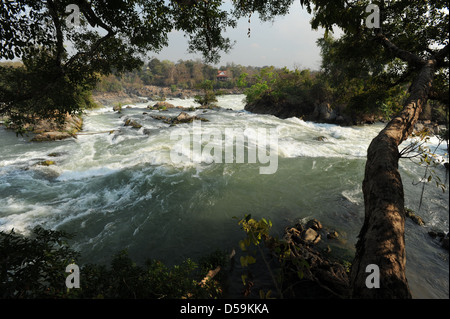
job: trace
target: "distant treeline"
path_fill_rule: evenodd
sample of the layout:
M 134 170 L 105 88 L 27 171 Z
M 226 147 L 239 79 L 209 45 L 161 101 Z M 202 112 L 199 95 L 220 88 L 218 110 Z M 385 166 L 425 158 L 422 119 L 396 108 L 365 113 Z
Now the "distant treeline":
M 245 66 L 229 63 L 218 68 L 200 61 L 188 60 L 180 60 L 176 63 L 171 61 L 153 58 L 140 69 L 120 75 L 113 75 L 103 76 L 96 90 L 100 92 L 119 92 L 128 89 L 139 89 L 146 85 L 169 87 L 176 89 L 197 89 L 205 81 L 212 81 L 214 89 L 230 89 L 239 87 L 243 84 L 238 80 L 244 77 L 252 76 L 260 73 L 261 67 Z M 227 80 L 217 80 L 218 70 L 226 71 Z

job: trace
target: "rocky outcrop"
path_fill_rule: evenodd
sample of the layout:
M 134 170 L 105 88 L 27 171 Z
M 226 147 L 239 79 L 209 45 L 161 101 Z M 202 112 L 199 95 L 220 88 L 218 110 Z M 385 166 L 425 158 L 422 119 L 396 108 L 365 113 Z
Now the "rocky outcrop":
M 103 105 L 111 105 L 115 103 L 128 104 L 140 103 L 144 101 L 143 99 L 136 95 L 132 94 L 128 94 L 122 91 L 120 92 L 94 92 L 93 94 L 93 98 L 95 102 L 100 104 Z
M 449 250 L 449 234 L 447 231 L 447 235 L 445 232 L 438 230 L 432 230 L 428 232 L 428 235 L 439 245 L 444 249 Z
M 245 110 L 258 114 L 269 114 L 284 119 L 292 117 L 296 117 L 301 118 L 306 121 L 310 121 L 322 123 L 326 123 L 342 125 L 351 125 L 356 124 L 354 119 L 346 114 L 339 108 L 332 108 L 329 103 L 322 103 L 314 105 L 303 105 L 286 101 L 282 102 L 276 102 L 272 97 L 267 97 L 245 106 Z
M 335 260 L 323 254 L 316 248 L 317 244 L 320 240 L 320 232 L 325 231 L 318 220 L 314 219 L 304 224 L 299 222 L 293 227 L 286 228 L 284 238 L 290 247 L 291 254 L 297 261 L 293 262 L 296 264 L 301 260 L 306 262 L 308 266 L 303 268 L 303 275 L 301 279 L 293 277 L 287 279 L 292 285 L 292 289 L 287 297 L 294 298 L 335 299 L 346 299 L 350 297 L 350 288 L 349 284 L 348 267 L 342 262 Z
M 82 129 L 83 122 L 81 116 L 75 115 L 68 115 L 65 117 L 65 121 L 62 125 L 53 120 L 40 120 L 34 125 L 26 128 L 36 134 L 31 141 L 39 142 L 61 140 L 73 137 L 76 137 L 76 133 Z
M 161 102 L 158 102 L 154 105 L 153 106 L 149 105 L 147 107 L 148 109 L 157 110 L 162 110 L 176 108 L 176 106 L 170 103 L 163 101 L 159 101 Z
M 124 126 L 130 126 L 134 128 L 138 129 L 142 127 L 142 125 L 136 121 L 131 119 L 126 119 L 128 120 L 125 120 Z
M 405 208 L 405 216 L 409 218 L 415 223 L 420 226 L 426 225 L 425 224 L 422 218 L 419 216 L 412 210 L 408 208 Z
M 414 129 L 414 133 L 418 134 L 419 133 L 425 131 L 435 135 L 440 135 L 444 133 L 446 133 L 448 137 L 448 132 L 446 126 L 444 125 L 440 125 L 436 122 L 434 122 L 430 120 L 420 120 L 415 124 Z
M 185 123 L 190 123 L 196 120 L 204 122 L 208 122 L 209 120 L 199 117 L 195 116 L 191 116 L 185 112 L 181 112 L 178 116 L 171 118 L 172 117 L 160 116 L 150 116 L 153 118 L 158 120 L 162 120 L 164 123 L 173 125 Z
M 273 115 L 282 119 L 293 117 L 303 117 L 308 111 L 301 108 L 297 105 L 288 102 L 278 103 L 271 97 L 267 97 L 253 102 L 255 103 L 246 104 L 245 109 L 247 111 L 258 114 L 268 114 Z
M 139 88 L 129 88 L 119 92 L 93 92 L 94 101 L 103 105 L 111 105 L 118 102 L 124 104 L 131 104 L 143 102 L 146 99 L 152 101 L 163 101 L 168 98 L 179 98 L 181 99 L 192 98 L 202 92 L 200 90 L 188 89 L 180 89 L 178 88 L 174 89 L 170 87 L 164 87 L 149 85 L 145 85 Z M 242 90 L 238 89 L 221 89 L 219 93 L 226 94 L 243 94 Z

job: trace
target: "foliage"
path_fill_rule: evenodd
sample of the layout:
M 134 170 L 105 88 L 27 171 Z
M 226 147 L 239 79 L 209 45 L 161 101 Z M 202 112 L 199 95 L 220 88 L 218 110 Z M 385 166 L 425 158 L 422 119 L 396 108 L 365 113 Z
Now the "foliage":
M 80 272 L 81 276 L 80 281 L 82 287 L 74 292 L 77 298 L 89 298 L 154 299 L 209 298 L 220 298 L 221 290 L 218 281 L 212 280 L 205 287 L 199 284 L 206 272 L 202 271 L 201 266 L 190 259 L 187 259 L 180 264 L 172 267 L 168 267 L 158 260 L 148 260 L 144 266 L 137 265 L 128 255 L 126 251 L 122 251 L 115 255 L 111 263 L 111 268 L 107 270 L 106 266 L 91 264 L 85 265 Z
M 198 263 L 187 259 L 179 265 L 169 267 L 156 260 L 151 260 L 142 265 L 138 265 L 130 258 L 125 250 L 118 253 L 113 257 L 110 266 L 95 264 L 87 264 L 80 267 L 80 288 L 68 289 L 65 284 L 68 275 L 65 271 L 68 265 L 76 262 L 81 255 L 69 247 L 66 240 L 72 238 L 69 234 L 59 231 L 48 230 L 38 227 L 33 230 L 33 234 L 29 237 L 18 234 L 13 231 L 8 233 L 0 232 L 0 298 L 89 298 L 122 298 L 126 299 L 135 298 L 217 298 L 221 296 L 222 288 L 218 278 L 224 279 L 224 275 L 208 280 L 203 284 L 199 284 L 208 271 L 217 267 L 226 268 L 228 260 L 223 252 L 216 251 L 209 255 L 202 257 Z
M 255 104 L 262 100 L 269 101 L 274 104 L 294 106 L 302 110 L 305 114 L 313 111 L 314 107 L 317 103 L 326 99 L 329 94 L 327 85 L 316 72 L 312 72 L 308 69 L 302 70 L 290 70 L 286 68 L 277 69 L 272 66 L 261 69 L 259 73 L 251 77 L 241 77 L 240 82 L 249 83 L 252 85 L 244 91 L 247 104 Z
M 65 280 L 67 275 L 65 272 L 66 266 L 74 261 L 79 256 L 76 252 L 70 249 L 65 241 L 71 237 L 67 233 L 59 231 L 51 231 L 38 227 L 33 230 L 32 236 L 26 237 L 19 235 L 12 230 L 8 233 L 0 232 L 0 286 L 1 298 L 45 298 L 64 297 L 66 294 Z
M 364 59 L 363 61 L 355 55 L 354 43 L 348 37 L 344 36 L 339 39 L 335 39 L 330 35 L 318 40 L 317 43 L 321 49 L 322 63 L 322 75 L 323 81 L 328 85 L 330 94 L 329 101 L 336 105 L 340 105 L 345 106 L 346 113 L 353 116 L 368 114 L 373 114 L 382 117 L 386 120 L 390 120 L 392 116 L 396 114 L 400 111 L 407 92 L 407 87 L 403 86 L 391 86 L 391 80 L 387 81 L 387 74 L 381 74 L 382 69 L 388 70 L 401 67 L 402 63 L 396 61 L 398 65 L 389 65 L 383 67 L 386 62 L 379 59 L 371 53 L 370 57 Z
M 123 74 L 111 74 L 107 76 L 101 76 L 95 90 L 99 92 L 118 92 L 149 85 L 167 87 L 174 93 L 179 89 L 197 89 L 205 81 L 211 81 L 214 90 L 222 89 L 245 88 L 249 85 L 240 80 L 250 74 L 256 74 L 261 68 L 255 67 L 238 65 L 230 63 L 219 68 L 227 71 L 229 78 L 227 81 L 217 81 L 217 69 L 209 64 L 200 61 L 186 60 L 180 60 L 175 63 L 167 60 L 162 61 L 156 58 L 152 58 L 149 62 L 138 68 Z
M 324 38 L 318 40 L 322 57 L 322 69 L 338 103 L 348 104 L 350 112 L 377 112 L 388 120 L 401 109 L 409 87 L 417 75 L 420 64 L 412 55 L 422 59 L 440 55 L 439 51 L 448 45 L 448 4 L 444 1 L 419 1 L 373 2 L 380 8 L 380 27 L 370 29 L 366 24 L 367 13 L 366 8 L 372 1 L 336 1 L 329 5 L 320 0 L 304 0 L 303 2 L 313 16 L 311 23 L 313 28 L 322 27 L 326 29 Z M 428 98 L 436 100 L 448 107 L 448 54 L 440 61 L 435 72 L 435 79 L 431 93 Z M 328 31 L 332 31 L 334 26 L 344 30 L 344 35 L 334 40 Z
M 212 81 L 206 80 L 205 80 L 197 87 L 199 88 L 203 91 L 203 95 L 199 95 L 195 96 L 194 101 L 199 104 L 203 107 L 213 107 L 216 105 L 213 103 L 217 102 L 216 94 L 215 93 L 214 94 Z
M 136 0 L 105 5 L 101 2 L 75 1 L 80 11 L 78 27 L 68 23 L 70 12 L 65 10 L 73 1 L 38 1 L 22 0 L 3 4 L 0 10 L 1 35 L 0 58 L 18 58 L 26 62 L 23 72 L 1 71 L 0 76 L 0 115 L 11 115 L 11 120 L 22 122 L 30 121 L 33 116 L 50 117 L 67 112 L 71 113 L 79 111 L 83 105 L 76 97 L 84 90 L 92 90 L 101 76 L 107 76 L 113 72 L 117 75 L 142 67 L 144 54 L 158 51 L 168 44 L 168 33 L 174 29 L 184 32 L 189 39 L 188 50 L 202 52 L 207 62 L 217 62 L 221 51 L 227 52 L 232 48 L 233 42 L 224 36 L 225 29 L 235 27 L 238 19 L 258 14 L 261 21 L 273 21 L 276 16 L 287 14 L 294 0 L 234 0 L 229 5 L 220 0 L 206 1 L 194 0 L 148 1 Z M 436 55 L 439 49 L 448 44 L 448 4 L 444 1 L 418 1 L 374 2 L 381 7 L 381 28 L 369 29 L 364 24 L 367 17 L 366 7 L 373 2 L 366 0 L 340 0 L 331 2 L 320 0 L 301 0 L 300 2 L 313 16 L 311 24 L 314 29 L 322 27 L 326 30 L 325 37 L 318 43 L 322 47 L 323 67 L 327 82 L 319 82 L 317 87 L 331 89 L 334 102 L 349 105 L 349 110 L 355 112 L 379 112 L 388 119 L 398 111 L 402 96 L 417 72 L 417 66 L 407 62 L 385 47 L 380 32 L 400 49 L 421 57 Z M 187 87 L 191 88 L 205 80 L 213 80 L 215 69 L 192 61 L 175 64 L 171 62 L 153 59 L 140 71 L 139 78 L 126 79 L 132 89 L 146 84 Z M 299 97 L 301 105 L 308 103 L 308 84 L 290 86 L 301 93 L 296 93 L 289 89 L 280 92 L 261 76 L 248 93 L 250 101 L 266 96 L 286 103 Z M 448 103 L 448 61 L 439 65 L 430 97 Z M 232 82 L 215 82 L 215 88 L 231 88 L 244 83 L 242 73 L 252 74 L 235 65 L 226 67 L 233 75 Z M 328 36 L 334 27 L 340 27 L 344 32 L 344 36 L 335 41 Z M 121 90 L 116 82 L 99 90 Z M 286 74 L 295 79 L 298 75 Z
M 242 252 L 246 254 L 240 257 L 240 262 L 241 266 L 247 269 L 246 273 L 242 274 L 241 278 L 244 286 L 249 290 L 251 286 L 250 277 L 250 271 L 249 267 L 257 262 L 256 256 L 256 252 L 258 252 L 264 263 L 271 277 L 279 298 L 283 298 L 284 294 L 288 291 L 293 283 L 284 281 L 293 276 L 298 279 L 303 279 L 303 272 L 305 267 L 309 267 L 308 263 L 304 260 L 298 258 L 292 253 L 290 245 L 285 241 L 273 236 L 269 234 L 272 224 L 271 220 L 268 221 L 264 218 L 258 221 L 252 218 L 251 215 L 245 215 L 238 223 L 246 234 L 246 238 L 239 242 L 239 246 Z M 272 269 L 270 262 L 266 256 L 266 253 L 261 244 L 263 243 L 273 253 L 278 264 L 276 269 Z M 259 293 L 260 298 L 270 298 L 272 291 L 265 292 L 260 290 Z M 249 249 L 254 246 L 258 251 Z
M 406 158 L 413 161 L 418 159 L 417 164 L 425 168 L 423 178 L 416 184 L 422 183 L 422 190 L 418 210 L 419 212 L 421 207 L 424 193 L 425 185 L 434 181 L 435 185 L 445 193 L 446 189 L 445 182 L 442 181 L 435 169 L 443 165 L 446 156 L 448 162 L 448 153 L 443 156 L 436 155 L 437 150 L 443 142 L 446 142 L 448 148 L 448 129 L 443 132 L 439 135 L 437 135 L 439 142 L 435 149 L 432 150 L 427 144 L 431 137 L 431 133 L 426 128 L 421 131 L 413 134 L 411 143 L 404 148 L 400 153 L 400 158 Z
M 95 91 L 100 92 L 119 92 L 123 91 L 123 85 L 119 79 L 118 80 L 115 75 L 111 74 L 107 76 L 102 76 L 99 81 L 95 88 Z
M 33 123 L 35 119 L 42 118 L 55 118 L 62 121 L 67 113 L 72 114 L 77 114 L 87 108 L 91 108 L 95 106 L 90 94 L 96 77 L 87 77 L 80 81 L 72 81 L 69 74 L 63 74 L 59 68 L 55 66 L 50 55 L 44 52 L 42 55 L 37 55 L 30 59 L 24 59 L 21 67 L 6 67 L 0 66 L 0 114 L 7 115 L 13 123 L 20 127 L 22 125 L 26 123 Z
M 189 50 L 202 52 L 206 61 L 216 62 L 220 51 L 228 51 L 231 47 L 231 40 L 222 36 L 224 29 L 235 25 L 235 19 L 221 7 L 222 1 L 144 1 L 140 0 L 126 1 L 116 1 L 107 5 L 100 1 L 72 0 L 54 1 L 39 1 L 22 0 L 3 2 L 0 11 L 0 59 L 21 59 L 24 63 L 24 67 L 17 71 L 2 67 L 0 71 L 0 114 L 8 116 L 17 126 L 29 122 L 36 118 L 51 118 L 79 112 L 83 109 L 82 92 L 92 90 L 99 79 L 99 75 L 119 74 L 143 66 L 143 56 L 149 52 L 157 52 L 167 45 L 168 33 L 174 29 L 183 31 L 189 39 Z M 77 10 L 72 12 L 66 8 L 76 5 Z

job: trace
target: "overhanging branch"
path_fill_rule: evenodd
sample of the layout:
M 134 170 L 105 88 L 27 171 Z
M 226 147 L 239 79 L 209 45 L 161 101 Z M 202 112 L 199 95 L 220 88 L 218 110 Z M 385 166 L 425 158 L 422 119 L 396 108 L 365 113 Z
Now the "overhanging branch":
M 449 44 L 448 44 L 438 52 L 435 56 L 435 58 L 437 62 L 438 67 L 443 67 L 447 66 L 448 68 L 448 61 L 449 60 L 445 61 L 445 57 L 447 57 L 448 59 L 449 53 Z
M 91 47 L 89 51 L 81 51 L 72 56 L 65 66 L 67 67 L 73 63 L 76 59 L 82 56 L 89 57 L 93 56 L 103 42 L 112 37 L 116 34 L 112 27 L 103 22 L 95 13 L 92 9 L 90 4 L 85 1 L 80 1 L 78 2 L 81 11 L 85 16 L 91 26 L 94 27 L 98 26 L 102 28 L 107 31 L 107 34 L 96 41 Z
M 381 43 L 381 44 L 398 58 L 412 65 L 418 66 L 422 66 L 425 65 L 426 61 L 408 51 L 399 48 L 386 37 L 383 33 L 379 32 L 376 36 L 377 38 Z

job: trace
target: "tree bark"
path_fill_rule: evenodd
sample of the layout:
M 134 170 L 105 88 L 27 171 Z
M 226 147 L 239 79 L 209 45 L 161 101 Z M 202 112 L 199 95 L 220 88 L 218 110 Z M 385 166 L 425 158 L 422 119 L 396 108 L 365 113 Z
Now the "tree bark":
M 368 149 L 363 188 L 365 211 L 365 219 L 356 244 L 356 252 L 350 276 L 353 298 L 375 298 L 379 299 L 400 298 L 412 298 L 405 273 L 405 265 L 406 261 L 404 227 L 405 221 L 404 198 L 402 181 L 398 168 L 399 154 L 398 147 L 411 133 L 427 100 L 432 83 L 436 66 L 436 60 L 432 59 L 424 62 L 417 76 L 410 89 L 410 94 L 400 114 L 389 122 L 386 126 L 372 141 Z M 379 266 L 379 288 L 368 288 L 365 281 L 371 273 L 366 271 L 366 267 L 371 264 Z

